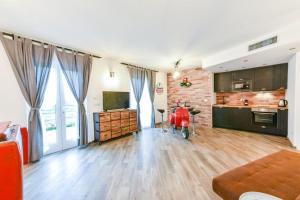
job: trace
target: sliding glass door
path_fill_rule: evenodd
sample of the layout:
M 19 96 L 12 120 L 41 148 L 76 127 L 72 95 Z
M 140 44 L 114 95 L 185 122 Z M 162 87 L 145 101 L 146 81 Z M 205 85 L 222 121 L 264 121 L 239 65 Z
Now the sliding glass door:
M 54 59 L 48 83 L 43 104 L 41 108 L 41 116 L 43 128 L 44 155 L 60 151 L 77 146 L 78 144 L 78 110 L 77 103 L 71 91 L 56 59 Z

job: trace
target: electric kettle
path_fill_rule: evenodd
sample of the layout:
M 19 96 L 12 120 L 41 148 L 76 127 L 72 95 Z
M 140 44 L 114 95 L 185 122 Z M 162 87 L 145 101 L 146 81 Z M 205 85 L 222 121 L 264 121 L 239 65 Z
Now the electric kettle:
M 278 106 L 281 107 L 286 107 L 288 105 L 288 101 L 284 99 L 280 99 L 278 103 Z

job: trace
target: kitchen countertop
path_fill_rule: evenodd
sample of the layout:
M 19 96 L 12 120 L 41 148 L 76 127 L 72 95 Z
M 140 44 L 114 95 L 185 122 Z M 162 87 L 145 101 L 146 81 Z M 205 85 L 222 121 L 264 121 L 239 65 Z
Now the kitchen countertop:
M 287 107 L 280 107 L 276 105 L 249 105 L 247 106 L 243 105 L 239 105 L 223 104 L 214 104 L 213 107 L 221 107 L 236 108 L 271 108 L 284 110 L 289 108 Z

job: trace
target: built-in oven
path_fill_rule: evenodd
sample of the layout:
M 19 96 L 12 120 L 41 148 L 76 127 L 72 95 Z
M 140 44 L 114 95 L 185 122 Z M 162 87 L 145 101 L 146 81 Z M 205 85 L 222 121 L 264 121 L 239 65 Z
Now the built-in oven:
M 243 80 L 239 81 L 235 81 L 232 83 L 232 87 L 233 91 L 251 91 L 252 89 L 252 80 Z
M 254 123 L 252 124 L 258 125 L 262 127 L 277 127 L 277 109 L 267 108 L 252 108 L 253 118 L 252 122 Z

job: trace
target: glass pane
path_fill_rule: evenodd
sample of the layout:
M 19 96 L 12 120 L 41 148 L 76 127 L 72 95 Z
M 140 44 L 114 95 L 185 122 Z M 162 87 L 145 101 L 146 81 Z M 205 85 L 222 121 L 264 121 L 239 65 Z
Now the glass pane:
M 140 102 L 140 110 L 141 124 L 142 128 L 149 128 L 151 125 L 151 113 L 152 111 L 151 106 L 151 102 L 149 94 L 148 85 L 146 80 L 145 82 L 143 92 Z M 130 108 L 135 109 L 136 109 L 137 102 L 136 102 L 132 86 L 131 86 L 130 97 Z M 130 84 L 131 85 L 131 82 Z
M 64 110 L 66 133 L 66 142 L 74 142 L 75 144 L 77 143 L 78 135 L 78 105 L 66 80 L 63 74 L 62 75 L 62 81 L 64 102 L 65 104 L 64 105 L 63 112 Z
M 140 107 L 141 123 L 142 128 L 149 128 L 151 125 L 151 112 L 152 114 L 151 106 L 151 102 L 148 87 L 147 81 L 145 81 L 143 92 L 140 103 Z
M 57 130 L 56 115 L 57 107 L 56 103 L 57 93 L 57 72 L 54 66 L 51 70 L 48 82 L 47 88 L 46 88 L 44 100 L 40 111 L 42 123 L 43 133 L 44 153 L 50 152 L 53 147 L 53 146 L 57 146 L 59 138 L 57 136 Z

